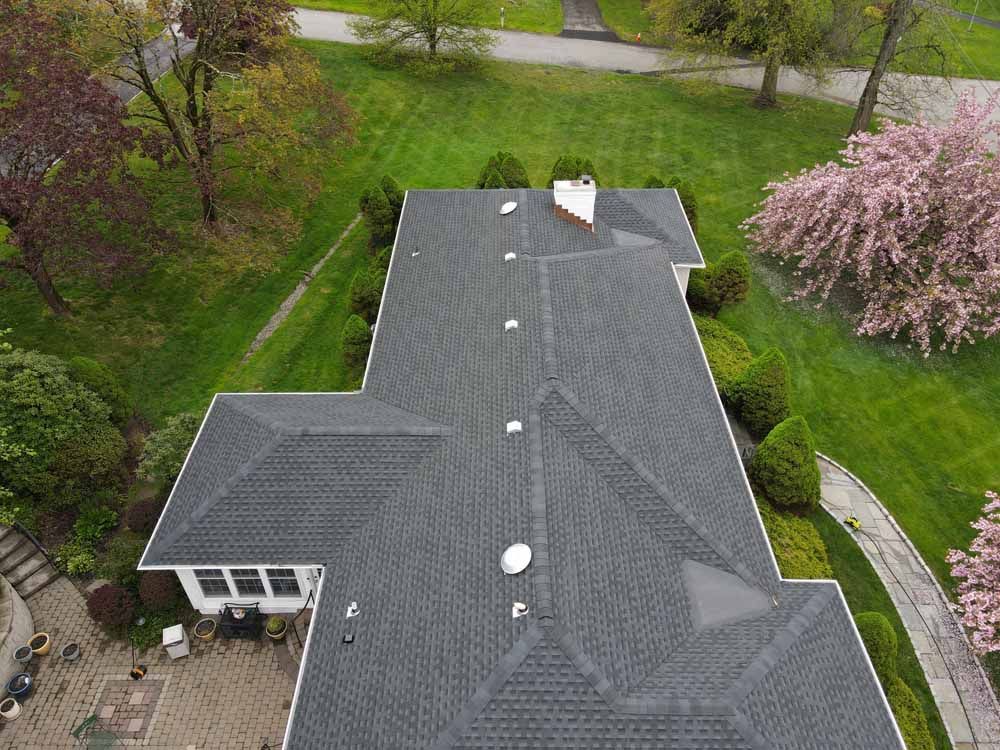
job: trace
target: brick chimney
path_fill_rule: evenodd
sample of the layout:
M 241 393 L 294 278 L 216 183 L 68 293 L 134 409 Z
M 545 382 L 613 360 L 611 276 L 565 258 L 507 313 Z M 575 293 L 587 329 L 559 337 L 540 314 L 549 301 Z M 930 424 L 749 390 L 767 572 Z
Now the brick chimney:
M 553 189 L 555 214 L 560 217 L 592 232 L 594 231 L 594 210 L 596 195 L 596 185 L 591 175 L 583 175 L 577 180 L 554 181 Z

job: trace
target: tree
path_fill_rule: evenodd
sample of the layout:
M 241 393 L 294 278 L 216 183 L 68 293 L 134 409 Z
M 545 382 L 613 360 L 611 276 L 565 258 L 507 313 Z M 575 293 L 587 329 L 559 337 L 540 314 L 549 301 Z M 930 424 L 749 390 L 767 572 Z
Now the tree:
M 988 501 L 984 507 L 982 517 L 971 524 L 978 533 L 970 545 L 969 551 L 951 550 L 946 559 L 951 565 L 951 575 L 960 581 L 958 585 L 959 601 L 963 609 L 962 622 L 973 631 L 972 642 L 979 653 L 1000 652 L 1000 496 L 995 492 L 989 492 L 985 495 Z
M 784 420 L 774 427 L 758 447 L 752 459 L 748 472 L 749 476 L 768 501 L 779 508 L 810 510 L 818 506 L 820 498 L 821 477 L 817 463 L 813 437 L 805 420 L 797 415 Z
M 376 247 L 393 242 L 396 230 L 398 215 L 381 185 L 376 185 L 364 190 L 359 200 L 359 209 L 369 230 L 370 246 Z
M 841 153 L 844 163 L 830 162 L 765 188 L 773 192 L 764 201 L 759 212 L 741 225 L 758 251 L 794 263 L 801 283 L 792 298 L 818 297 L 820 307 L 835 288 L 847 288 L 859 295 L 863 305 L 854 326 L 858 335 L 888 334 L 894 338 L 904 331 L 927 356 L 934 337 L 939 337 L 941 350 L 989 337 L 1000 331 L 1000 246 L 1000 178 L 994 140 L 1000 132 L 1000 124 L 987 121 L 995 102 L 980 107 L 968 93 L 959 101 L 952 122 L 944 127 L 886 122 L 882 133 L 853 135 Z
M 730 387 L 730 398 L 738 410 L 742 421 L 752 433 L 758 436 L 765 436 L 776 426 L 789 416 L 789 400 L 790 382 L 786 360 L 782 352 L 775 347 L 771 347 L 753 360 L 740 379 Z
M 755 101 L 760 106 L 774 106 L 777 101 L 777 82 L 781 66 L 786 64 L 819 76 L 831 57 L 830 47 L 835 33 L 833 0 L 652 0 L 647 7 L 653 20 L 654 34 L 690 49 L 725 54 L 739 54 L 747 51 L 764 62 L 764 73 L 761 87 Z
M 430 65 L 432 70 L 446 68 L 455 62 L 465 65 L 474 65 L 493 48 L 497 40 L 495 35 L 481 27 L 482 5 L 474 0 L 373 0 L 368 16 L 360 16 L 348 23 L 355 36 L 363 42 L 371 44 L 377 56 L 414 58 Z
M 66 48 L 65 39 L 52 20 L 39 12 L 31 2 L 0 0 L 0 222 L 6 227 L 0 248 L 0 267 L 23 272 L 32 279 L 46 303 L 57 316 L 69 316 L 71 308 L 56 287 L 52 274 L 64 271 L 105 280 L 126 269 L 139 267 L 144 243 L 137 238 L 156 235 L 150 228 L 148 209 L 138 185 L 127 170 L 127 157 L 140 143 L 140 130 L 124 125 L 125 111 L 119 100 L 99 83 Z
M 138 468 L 139 476 L 149 481 L 156 481 L 166 484 L 171 484 L 179 474 L 197 433 L 200 423 L 199 417 L 190 413 L 181 413 L 168 418 L 161 429 L 155 431 L 147 438 Z
M 595 184 L 600 184 L 593 163 L 590 159 L 572 155 L 564 155 L 559 157 L 553 166 L 551 175 L 547 184 L 549 188 L 553 187 L 554 181 L 576 180 L 586 174 L 591 176 Z
M 292 6 L 282 0 L 163 0 L 153 3 L 136 3 L 131 0 L 100 0 L 102 32 L 118 49 L 120 56 L 103 68 L 109 76 L 136 88 L 148 97 L 149 106 L 134 115 L 162 126 L 168 135 L 175 157 L 186 165 L 199 192 L 203 221 L 210 223 L 217 221 L 219 181 L 223 172 L 240 168 L 247 174 L 273 174 L 293 151 L 302 151 L 315 142 L 342 144 L 353 137 L 353 114 L 344 100 L 324 83 L 314 58 L 288 44 L 296 28 Z M 149 46 L 148 29 L 165 28 L 164 35 Z

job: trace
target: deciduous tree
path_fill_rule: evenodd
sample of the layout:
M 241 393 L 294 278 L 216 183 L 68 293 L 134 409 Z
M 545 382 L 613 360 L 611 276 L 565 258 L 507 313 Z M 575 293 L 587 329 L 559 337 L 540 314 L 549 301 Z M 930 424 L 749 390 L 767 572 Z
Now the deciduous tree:
M 765 188 L 773 192 L 763 202 L 761 210 L 742 225 L 758 251 L 794 263 L 801 287 L 792 294 L 796 298 L 816 297 L 822 305 L 836 287 L 847 287 L 860 295 L 863 305 L 856 324 L 856 333 L 870 335 L 906 333 L 927 355 L 936 337 L 942 349 L 993 336 L 1000 330 L 1000 170 L 995 151 L 1000 124 L 988 121 L 995 102 L 981 106 L 968 94 L 959 101 L 952 122 L 944 127 L 886 122 L 882 133 L 851 136 L 839 162 L 830 162 Z
M 963 609 L 962 619 L 964 624 L 973 631 L 973 644 L 979 652 L 1000 652 L 1000 495 L 989 491 L 986 495 L 988 501 L 983 510 L 983 516 L 971 525 L 979 532 L 970 545 L 969 552 L 951 549 L 946 560 L 952 565 L 951 575 L 960 581 L 958 586 L 959 600 Z
M 6 225 L 6 236 L 0 239 L 0 267 L 21 271 L 31 277 L 52 312 L 65 317 L 71 309 L 56 287 L 52 274 L 65 271 L 106 280 L 126 268 L 139 266 L 145 243 L 138 238 L 151 236 L 147 206 L 136 183 L 127 170 L 126 158 L 140 143 L 140 131 L 124 124 L 125 111 L 118 99 L 91 77 L 76 57 L 66 52 L 65 39 L 54 22 L 29 2 L 0 0 L 0 221 Z

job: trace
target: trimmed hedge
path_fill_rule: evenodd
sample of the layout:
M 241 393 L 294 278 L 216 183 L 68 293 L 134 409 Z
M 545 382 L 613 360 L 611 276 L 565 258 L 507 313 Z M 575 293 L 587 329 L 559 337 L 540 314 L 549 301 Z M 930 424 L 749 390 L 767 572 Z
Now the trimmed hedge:
M 648 175 L 643 186 L 644 189 L 661 189 L 666 187 L 666 185 L 657 175 Z
M 935 750 L 935 744 L 919 702 L 909 686 L 900 678 L 896 675 L 890 683 L 886 693 L 889 704 L 895 717 L 908 750 Z
M 696 315 L 694 321 L 716 386 L 724 401 L 729 401 L 729 391 L 745 372 L 753 360 L 753 356 L 745 341 L 737 334 L 722 323 L 714 319 Z
M 342 350 L 346 363 L 352 367 L 365 365 L 372 339 L 372 332 L 367 322 L 357 314 L 352 314 L 345 323 L 341 333 Z
M 78 356 L 70 359 L 67 364 L 72 379 L 88 388 L 101 398 L 111 411 L 110 418 L 115 425 L 122 429 L 133 413 L 135 407 L 130 397 L 112 370 L 106 366 L 92 359 Z
M 757 501 L 759 510 L 782 575 L 786 578 L 797 579 L 833 579 L 833 572 L 829 561 L 827 549 L 815 526 L 808 519 L 788 513 L 776 511 L 767 501 Z
M 787 362 L 782 352 L 772 346 L 754 360 L 731 390 L 732 401 L 739 411 L 740 418 L 746 427 L 755 435 L 759 437 L 765 436 L 778 424 L 789 416 L 789 403 L 790 381 Z
M 749 294 L 751 283 L 751 268 L 746 255 L 742 251 L 734 250 L 722 255 L 712 267 L 709 287 L 715 303 L 720 306 L 737 304 L 743 302 Z
M 886 617 L 878 612 L 862 612 L 855 616 L 854 620 L 877 675 L 884 688 L 888 690 L 892 681 L 897 679 L 897 664 L 898 638 L 894 629 Z
M 552 188 L 555 180 L 576 180 L 585 174 L 590 175 L 596 184 L 601 185 L 592 160 L 572 155 L 564 155 L 559 157 L 553 166 L 551 175 L 546 187 Z
M 697 235 L 698 229 L 698 206 L 696 197 L 692 186 L 687 180 L 678 176 L 674 176 L 668 181 L 667 186 L 676 190 L 683 209 L 690 225 L 693 234 Z
M 486 179 L 483 185 L 483 189 L 503 189 L 507 187 L 500 172 L 495 169 L 491 169 L 487 174 Z
M 531 188 L 530 182 L 525 168 L 521 162 L 509 152 L 500 151 L 496 154 L 491 156 L 481 171 L 475 187 L 480 189 L 513 188 Z
M 713 317 L 720 311 L 711 286 L 711 264 L 703 268 L 692 268 L 689 274 L 686 296 L 688 304 L 692 311 L 705 314 Z
M 796 415 L 779 423 L 759 445 L 750 464 L 748 474 L 750 479 L 766 498 L 778 508 L 812 509 L 819 505 L 821 478 L 816 458 L 814 440 L 805 419 Z
M 383 288 L 385 283 L 385 276 L 377 273 L 373 274 L 370 268 L 365 268 L 358 272 L 353 279 L 349 293 L 351 310 L 371 324 L 376 320 L 382 297 Z

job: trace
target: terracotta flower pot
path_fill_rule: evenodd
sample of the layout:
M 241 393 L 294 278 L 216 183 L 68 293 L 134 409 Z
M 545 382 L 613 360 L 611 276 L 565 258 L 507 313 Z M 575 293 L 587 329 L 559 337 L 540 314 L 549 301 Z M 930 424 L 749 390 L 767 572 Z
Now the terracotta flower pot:
M 29 641 L 29 645 L 33 653 L 37 655 L 47 655 L 51 649 L 51 639 L 48 633 L 41 632 L 33 635 Z
M 8 697 L 1 701 L 0 702 L 0 717 L 7 721 L 14 721 L 20 714 L 22 709 L 20 703 L 13 698 Z
M 196 623 L 194 630 L 195 637 L 204 641 L 210 641 L 215 638 L 217 627 L 216 621 L 212 618 L 204 618 Z

